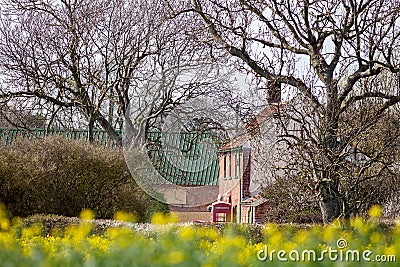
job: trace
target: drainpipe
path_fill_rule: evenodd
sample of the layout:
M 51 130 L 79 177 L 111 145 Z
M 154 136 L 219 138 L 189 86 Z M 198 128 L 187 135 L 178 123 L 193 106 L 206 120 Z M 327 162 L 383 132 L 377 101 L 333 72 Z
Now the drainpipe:
M 241 178 L 238 179 L 240 179 L 239 182 L 239 196 L 238 205 L 237 218 L 237 222 L 240 223 L 241 223 L 241 203 L 242 199 L 241 194 Z
M 236 171 L 238 172 L 239 180 L 239 193 L 238 208 L 237 217 L 238 215 L 237 221 L 238 223 L 242 223 L 241 218 L 241 210 L 242 192 L 242 175 L 240 174 L 241 170 L 240 166 L 241 162 L 240 159 L 240 155 L 241 151 L 239 150 L 237 151 L 238 155 L 238 159 L 239 165 L 238 163 L 239 169 Z

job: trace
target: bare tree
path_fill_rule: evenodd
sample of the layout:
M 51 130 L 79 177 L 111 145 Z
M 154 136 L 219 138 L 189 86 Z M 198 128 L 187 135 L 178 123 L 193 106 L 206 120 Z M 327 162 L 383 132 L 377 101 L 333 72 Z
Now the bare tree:
M 298 100 L 301 107 L 294 105 L 285 113 L 291 120 L 290 124 L 282 123 L 283 132 L 279 139 L 295 152 L 295 160 L 298 155 L 302 156 L 299 164 L 293 161 L 286 165 L 286 173 L 302 174 L 316 193 L 324 222 L 327 223 L 340 216 L 348 216 L 350 206 L 354 204 L 348 195 L 375 178 L 380 176 L 382 170 L 388 170 L 388 163 L 381 163 L 381 157 L 389 152 L 384 149 L 368 153 L 357 146 L 357 140 L 380 120 L 391 108 L 400 102 L 398 81 L 393 82 L 390 87 L 380 86 L 358 86 L 364 81 L 370 79 L 384 72 L 393 80 L 393 73 L 399 73 L 399 64 L 394 60 L 399 57 L 400 33 L 399 25 L 400 8 L 397 1 L 372 0 L 368 1 L 348 0 L 313 1 L 303 0 L 234 1 L 214 0 L 205 1 L 192 0 L 192 8 L 185 10 L 197 13 L 208 27 L 211 45 L 224 49 L 237 59 L 238 63 L 266 83 L 282 85 L 281 93 L 288 95 L 289 91 L 302 94 Z M 345 123 L 346 119 L 356 110 L 360 111 L 367 106 L 368 101 L 372 101 L 375 107 L 352 118 L 352 123 Z M 268 95 L 277 95 L 275 85 L 266 90 Z M 392 140 L 383 147 L 390 147 Z M 292 125 L 291 131 L 284 125 Z M 272 98 L 275 102 L 279 102 L 279 98 Z M 349 156 L 351 150 L 354 160 Z
M 206 79 L 205 69 L 212 64 L 204 55 L 207 51 L 204 46 L 200 47 L 184 32 L 196 27 L 196 22 L 191 21 L 189 15 L 179 21 L 171 19 L 168 13 L 163 11 L 163 1 L 89 0 L 80 1 L 66 0 L 59 1 L 45 0 L 38 1 L 24 0 L 8 0 L 3 3 L 1 12 L 0 47 L 1 97 L 5 103 L 22 102 L 31 103 L 36 101 L 41 103 L 36 107 L 47 116 L 48 127 L 63 126 L 71 120 L 79 125 L 82 117 L 86 120 L 89 134 L 89 140 L 93 142 L 93 128 L 101 126 L 111 138 L 121 144 L 122 140 L 118 130 L 122 128 L 123 120 L 129 105 L 138 111 L 141 122 L 148 126 L 150 121 L 175 105 L 183 99 L 204 93 L 206 86 L 216 81 L 215 77 Z M 199 67 L 203 70 L 199 75 L 185 79 L 181 77 L 190 72 L 199 73 Z

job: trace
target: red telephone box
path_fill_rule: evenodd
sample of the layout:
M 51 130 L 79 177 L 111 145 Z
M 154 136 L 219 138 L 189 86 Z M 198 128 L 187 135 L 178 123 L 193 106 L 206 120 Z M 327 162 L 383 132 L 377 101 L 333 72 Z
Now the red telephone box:
M 219 202 L 214 202 L 212 205 L 212 222 L 231 222 L 231 204 L 226 202 L 218 201 Z

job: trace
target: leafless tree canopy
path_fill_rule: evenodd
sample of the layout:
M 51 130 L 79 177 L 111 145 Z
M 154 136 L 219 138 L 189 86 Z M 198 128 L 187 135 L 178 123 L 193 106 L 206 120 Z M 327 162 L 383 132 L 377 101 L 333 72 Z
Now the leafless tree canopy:
M 201 24 L 188 14 L 175 21 L 165 7 L 163 1 L 135 1 L 117 0 L 77 1 L 70 0 L 54 1 L 7 0 L 2 5 L 1 13 L 0 48 L 1 96 L 4 108 L 19 105 L 19 109 L 29 107 L 41 112 L 47 119 L 48 127 L 65 127 L 71 121 L 80 126 L 78 122 L 86 121 L 90 134 L 93 128 L 100 126 L 115 140 L 122 142 L 116 129 L 121 129 L 124 115 L 130 103 L 132 108 L 137 109 L 135 119 L 145 124 L 184 99 L 205 93 L 206 86 L 210 90 L 217 79 L 212 75 L 208 75 L 207 70 L 213 68 L 211 61 L 207 59 L 207 47 L 197 43 L 187 32 L 196 32 Z
M 208 27 L 210 36 L 210 43 L 227 51 L 243 66 L 266 83 L 279 83 L 284 85 L 282 91 L 284 95 L 301 93 L 303 108 L 294 106 L 287 114 L 296 125 L 291 129 L 282 124 L 283 131 L 281 137 L 295 155 L 303 155 L 302 163 L 290 162 L 286 165 L 287 169 L 295 169 L 308 177 L 318 197 L 324 221 L 328 222 L 341 215 L 345 216 L 349 215 L 349 193 L 356 187 L 369 184 L 365 181 L 381 176 L 380 171 L 387 170 L 390 164 L 380 162 L 380 153 L 376 151 L 369 153 L 357 145 L 361 137 L 378 125 L 379 120 L 400 102 L 399 83 L 394 74 L 399 73 L 400 33 L 400 8 L 397 0 L 385 1 L 381 0 L 369 1 L 354 0 L 308 1 L 271 0 L 265 1 L 233 1 L 213 0 L 209 1 L 193 0 L 191 10 L 199 15 Z M 355 160 L 350 160 L 349 151 L 358 151 Z M 386 85 L 375 83 L 379 79 L 391 80 Z M 351 117 L 351 124 L 345 121 Z M 363 161 L 358 157 L 367 156 Z

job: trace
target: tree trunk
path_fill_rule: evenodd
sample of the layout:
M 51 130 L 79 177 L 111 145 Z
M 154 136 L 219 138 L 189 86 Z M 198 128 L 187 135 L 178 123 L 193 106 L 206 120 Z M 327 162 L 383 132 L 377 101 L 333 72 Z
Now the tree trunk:
M 99 115 L 97 119 L 98 122 L 101 126 L 106 132 L 110 138 L 116 142 L 117 146 L 123 147 L 122 146 L 122 138 L 121 136 L 114 128 L 104 116 L 100 115 Z
M 338 90 L 337 83 L 332 81 L 332 70 L 327 75 L 327 99 L 326 112 L 327 126 L 325 138 L 326 156 L 328 166 L 325 166 L 328 168 L 323 175 L 324 179 L 319 184 L 319 204 L 321 211 L 324 224 L 328 224 L 341 215 L 341 202 L 338 193 L 339 182 L 338 171 L 338 167 L 335 162 L 337 162 L 337 157 L 340 153 L 340 144 L 338 136 L 339 122 L 339 113 Z
M 94 134 L 93 132 L 94 128 L 94 124 L 95 120 L 94 122 L 92 115 L 89 120 L 88 129 L 88 139 L 90 144 L 93 144 L 94 142 Z
M 345 220 L 349 220 L 351 215 L 351 212 L 349 203 L 347 198 L 343 199 L 342 200 L 342 204 L 343 202 L 342 207 L 343 207 L 342 210 L 343 217 Z
M 320 197 L 319 204 L 321 210 L 323 222 L 324 224 L 328 224 L 332 222 L 332 221 L 340 216 L 340 200 L 336 193 L 335 192 L 334 188 L 331 187 L 335 185 L 331 183 L 321 183 L 319 187 L 319 193 Z

